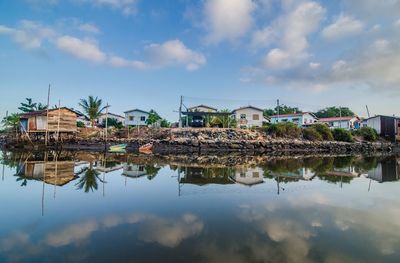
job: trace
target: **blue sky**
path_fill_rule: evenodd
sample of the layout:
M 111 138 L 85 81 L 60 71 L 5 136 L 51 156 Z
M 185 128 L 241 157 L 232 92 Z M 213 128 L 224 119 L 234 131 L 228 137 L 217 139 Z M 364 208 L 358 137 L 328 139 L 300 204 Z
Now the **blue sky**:
M 233 108 L 249 104 L 261 107 L 272 107 L 278 98 L 283 103 L 307 110 L 317 110 L 325 106 L 338 105 L 349 106 L 362 116 L 366 115 L 365 105 L 368 104 L 372 114 L 400 114 L 398 103 L 400 94 L 400 0 L 345 0 L 331 1 L 287 0 L 206 0 L 200 1 L 178 0 L 153 1 L 149 0 L 0 0 L 0 115 L 17 111 L 18 103 L 28 96 L 45 103 L 48 83 L 52 85 L 51 105 L 56 104 L 60 98 L 62 106 L 78 108 L 79 99 L 93 94 L 112 105 L 111 111 L 117 113 L 133 108 L 154 109 L 171 121 L 176 121 L 180 95 L 185 95 L 185 106 L 204 103 L 221 108 Z

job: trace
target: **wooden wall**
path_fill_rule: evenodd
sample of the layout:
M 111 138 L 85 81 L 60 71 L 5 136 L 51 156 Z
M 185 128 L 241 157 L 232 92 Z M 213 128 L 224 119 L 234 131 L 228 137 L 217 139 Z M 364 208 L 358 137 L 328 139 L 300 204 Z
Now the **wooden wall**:
M 58 121 L 60 116 L 59 128 L 59 132 L 76 132 L 77 130 L 77 117 L 75 113 L 70 111 L 66 109 L 59 109 L 61 110 L 56 109 L 58 110 L 53 110 L 49 111 L 48 128 L 49 131 L 57 131 L 58 129 Z M 60 113 L 58 112 L 61 111 Z

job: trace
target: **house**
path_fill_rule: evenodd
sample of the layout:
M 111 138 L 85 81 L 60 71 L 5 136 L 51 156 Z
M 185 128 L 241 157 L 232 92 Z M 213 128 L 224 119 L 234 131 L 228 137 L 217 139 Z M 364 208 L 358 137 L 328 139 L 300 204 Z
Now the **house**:
M 384 137 L 392 141 L 400 140 L 400 118 L 392 116 L 389 116 L 377 115 L 366 120 L 366 126 L 369 127 L 374 128 L 380 136 Z
M 332 129 L 337 128 L 341 128 L 349 130 L 358 129 L 361 127 L 361 121 L 359 117 L 355 116 L 347 116 L 343 117 L 338 117 L 324 118 L 320 118 L 317 123 L 320 123 L 325 124 Z
M 232 113 L 237 122 L 238 127 L 242 128 L 261 127 L 262 127 L 264 119 L 263 114 L 263 110 L 259 108 L 251 106 L 245 106 L 234 110 Z
M 237 169 L 232 177 L 232 179 L 234 182 L 248 186 L 259 184 L 264 182 L 264 180 L 263 176 L 264 172 L 262 168 L 256 167 L 254 168 L 241 168 Z
M 303 112 L 299 113 L 283 114 L 275 115 L 271 116 L 271 123 L 275 124 L 278 123 L 288 123 L 288 122 L 296 124 L 299 126 L 306 126 L 311 125 L 317 122 L 319 120 L 318 119 L 313 113 L 309 112 Z
M 201 104 L 201 105 L 194 106 L 187 109 L 190 112 L 216 112 L 219 110 L 217 109 L 216 108 Z
M 150 114 L 149 112 L 142 110 L 138 109 L 135 109 L 131 110 L 124 112 L 125 116 L 125 125 L 128 126 L 147 126 L 147 120 Z
M 127 177 L 136 178 L 138 178 L 147 175 L 147 173 L 144 165 L 130 164 L 124 164 L 123 167 L 123 171 L 122 175 Z
M 20 126 L 22 132 L 33 133 L 57 132 L 64 133 L 72 133 L 77 132 L 77 118 L 78 113 L 75 111 L 65 107 L 59 108 L 53 109 L 36 111 L 25 113 L 20 115 Z
M 105 126 L 106 120 L 106 118 L 112 119 L 116 119 L 118 121 L 116 122 L 121 122 L 123 125 L 125 121 L 125 117 L 122 116 L 117 114 L 111 113 L 103 113 L 98 117 L 100 118 L 97 118 L 96 122 L 98 126 Z

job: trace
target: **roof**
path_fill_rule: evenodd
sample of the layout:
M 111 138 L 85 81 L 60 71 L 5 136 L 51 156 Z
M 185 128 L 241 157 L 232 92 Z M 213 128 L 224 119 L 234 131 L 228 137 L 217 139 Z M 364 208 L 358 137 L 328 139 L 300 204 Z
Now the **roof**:
M 315 118 L 318 119 L 315 115 L 314 113 L 310 112 L 302 112 L 298 113 L 293 113 L 285 114 L 273 115 L 269 117 L 279 117 L 277 116 L 281 117 L 296 116 L 301 116 L 306 114 L 310 114 L 311 115 Z
M 206 108 L 217 111 L 218 109 L 213 107 L 202 104 L 199 105 L 190 107 L 187 109 L 189 110 L 201 107 Z
M 43 110 L 35 111 L 24 113 L 23 112 L 20 116 L 20 118 L 27 118 L 35 116 L 43 116 L 47 115 L 47 109 Z M 59 109 L 65 109 L 74 113 L 78 115 L 79 116 L 83 115 L 83 114 L 72 109 L 66 107 L 62 107 Z M 49 112 L 52 111 L 58 110 L 58 108 L 48 109 Z
M 238 108 L 233 110 L 233 112 L 235 112 L 243 109 L 247 109 L 249 108 L 254 109 L 260 111 L 264 112 L 263 111 L 263 109 L 260 109 L 260 108 L 249 105 L 250 106 L 246 106 L 240 107 Z
M 142 110 L 136 108 L 136 109 L 129 110 L 124 112 L 125 113 L 135 112 L 134 111 L 145 113 L 148 114 L 151 114 L 149 112 Z
M 361 119 L 357 116 L 344 116 L 342 117 L 336 117 L 324 118 L 320 118 L 319 121 L 322 122 L 340 121 L 348 121 L 354 118 Z
M 122 116 L 117 114 L 112 113 L 108 112 L 110 113 L 102 113 L 101 116 L 107 115 L 112 116 L 118 117 L 121 118 L 126 118 Z
M 365 119 L 367 122 L 367 120 L 379 117 L 389 118 L 400 119 L 400 117 L 394 116 L 381 115 L 378 115 Z

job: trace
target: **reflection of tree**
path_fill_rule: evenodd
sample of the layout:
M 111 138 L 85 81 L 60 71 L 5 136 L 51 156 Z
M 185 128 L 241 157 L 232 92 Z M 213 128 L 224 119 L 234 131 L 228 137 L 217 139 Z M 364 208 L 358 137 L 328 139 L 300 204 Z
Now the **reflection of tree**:
M 82 175 L 76 185 L 78 190 L 84 189 L 85 193 L 88 193 L 91 189 L 92 193 L 93 191 L 98 189 L 98 181 L 102 182 L 100 183 L 106 183 L 99 177 L 100 173 L 97 170 L 93 168 L 93 163 L 90 163 L 90 165 L 91 166 L 82 168 L 76 175 L 78 176 Z
M 162 167 L 157 167 L 149 165 L 148 165 L 144 167 L 146 168 L 145 169 L 147 176 L 148 179 L 151 180 L 155 177 L 156 177 L 156 176 L 161 168 Z

